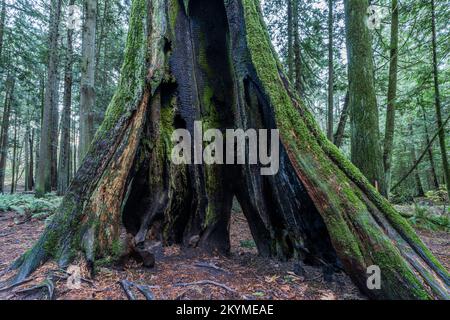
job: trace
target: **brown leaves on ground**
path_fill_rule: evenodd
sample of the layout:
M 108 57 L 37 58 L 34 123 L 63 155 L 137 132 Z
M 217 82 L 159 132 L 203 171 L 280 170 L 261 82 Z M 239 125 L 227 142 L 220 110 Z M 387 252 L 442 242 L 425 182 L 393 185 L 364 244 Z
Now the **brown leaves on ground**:
M 149 286 L 156 299 L 186 300 L 195 299 L 266 299 L 325 300 L 348 299 L 365 299 L 345 274 L 335 274 L 332 283 L 324 282 L 321 268 L 317 268 L 305 266 L 306 277 L 300 277 L 294 274 L 294 262 L 282 262 L 259 258 L 246 221 L 242 214 L 233 214 L 231 232 L 232 253 L 229 257 L 206 255 L 196 249 L 184 250 L 177 246 L 162 248 L 161 253 L 157 255 L 156 266 L 152 269 L 146 269 L 134 261 L 129 262 L 123 270 L 107 267 L 100 268 L 93 281 L 82 281 L 80 289 L 69 289 L 63 276 L 55 279 L 56 299 L 78 300 L 93 299 L 107 300 L 128 299 L 118 281 L 125 280 Z M 14 224 L 14 213 L 6 213 L 0 217 L 0 234 L 6 234 L 0 237 L 0 271 L 27 250 L 39 236 L 43 229 L 43 222 L 35 219 L 23 224 Z M 13 293 L 21 289 L 40 283 L 49 274 L 57 272 L 58 268 L 54 263 L 47 263 L 32 275 L 33 281 L 16 288 L 7 294 L 0 293 L 0 299 L 23 299 L 21 295 Z M 422 234 L 426 241 L 448 268 L 449 259 L 448 246 L 449 241 L 448 234 L 440 234 L 435 239 L 433 234 Z M 82 277 L 88 280 L 87 268 L 81 265 Z M 135 291 L 136 298 L 145 298 Z

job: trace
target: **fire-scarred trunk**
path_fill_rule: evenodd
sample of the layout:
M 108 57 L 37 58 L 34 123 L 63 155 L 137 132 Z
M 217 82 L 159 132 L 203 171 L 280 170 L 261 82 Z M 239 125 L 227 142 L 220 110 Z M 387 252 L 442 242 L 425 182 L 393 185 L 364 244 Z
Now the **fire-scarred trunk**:
M 291 258 L 344 269 L 361 289 L 372 298 L 448 298 L 449 275 L 423 244 L 408 224 L 323 134 L 288 82 L 269 40 L 257 0 L 134 0 L 124 64 L 118 89 L 108 109 L 105 120 L 98 132 L 56 215 L 35 246 L 12 266 L 17 272 L 10 282 L 23 280 L 45 260 L 52 258 L 64 266 L 81 251 L 93 267 L 98 260 L 120 254 L 120 235 L 122 229 L 132 236 L 132 246 L 138 254 L 144 252 L 149 233 L 158 236 L 167 244 L 174 243 L 227 253 L 229 249 L 229 228 L 232 199 L 237 198 L 248 221 L 260 255 L 284 259 Z M 196 120 L 202 120 L 204 128 L 278 129 L 281 137 L 280 168 L 277 174 L 262 176 L 259 165 L 175 165 L 171 160 L 172 141 L 171 136 L 174 129 L 186 129 L 193 135 Z M 368 266 L 378 265 L 383 273 L 381 290 L 369 290 L 366 284 Z

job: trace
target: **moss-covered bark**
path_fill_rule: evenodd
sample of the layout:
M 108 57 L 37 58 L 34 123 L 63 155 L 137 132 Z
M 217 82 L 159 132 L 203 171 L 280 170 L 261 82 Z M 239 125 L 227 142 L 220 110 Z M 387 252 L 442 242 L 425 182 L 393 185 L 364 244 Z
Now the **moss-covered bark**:
M 168 244 L 173 243 L 227 253 L 229 249 L 229 224 L 232 198 L 237 198 L 248 221 L 260 254 L 285 259 L 292 258 L 345 270 L 365 293 L 374 298 L 447 298 L 449 278 L 447 272 L 431 254 L 408 224 L 324 135 L 318 128 L 312 116 L 299 100 L 284 75 L 270 42 L 257 0 L 152 0 L 134 0 L 126 58 L 118 91 L 107 113 L 107 117 L 56 216 L 34 248 L 18 260 L 13 267 L 18 269 L 14 281 L 21 280 L 48 258 L 55 258 L 64 265 L 82 250 L 90 263 L 120 254 L 119 238 L 121 223 L 131 236 L 131 250 L 142 256 L 148 241 L 156 237 Z M 183 128 L 193 133 L 195 120 L 204 120 L 204 126 L 222 130 L 228 128 L 279 128 L 282 141 L 279 173 L 273 176 L 261 176 L 259 165 L 173 165 L 170 160 L 172 144 L 170 137 L 174 129 Z M 371 291 L 366 287 L 367 267 L 371 265 L 379 265 L 382 271 L 382 290 Z
M 377 189 L 382 193 L 386 195 L 386 189 L 384 175 L 380 133 L 379 128 L 379 116 L 374 81 L 374 68 L 373 63 L 372 40 L 371 34 L 367 25 L 367 12 L 369 4 L 368 0 L 344 0 L 345 9 L 346 39 L 348 58 L 349 98 L 349 107 L 351 131 L 351 160 Z

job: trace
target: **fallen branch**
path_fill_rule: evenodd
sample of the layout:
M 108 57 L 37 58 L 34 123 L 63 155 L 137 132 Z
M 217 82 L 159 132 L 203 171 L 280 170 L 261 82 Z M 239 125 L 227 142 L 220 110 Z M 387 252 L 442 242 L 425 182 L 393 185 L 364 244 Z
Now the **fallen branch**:
M 134 294 L 131 289 L 132 289 L 132 283 L 126 280 L 121 280 L 119 282 L 122 288 L 125 292 L 129 300 L 136 300 L 136 298 Z
M 232 293 L 237 293 L 237 291 L 221 283 L 216 282 L 211 280 L 200 280 L 202 281 L 198 281 L 189 283 L 182 283 L 174 284 L 175 287 L 182 287 L 198 285 L 212 285 L 220 287 Z
M 129 300 L 136 300 L 136 298 L 133 292 L 132 291 L 132 287 L 136 287 L 144 296 L 147 300 L 154 300 L 154 296 L 150 289 L 151 289 L 151 287 L 146 285 L 139 285 L 127 280 L 118 281 L 125 292 Z

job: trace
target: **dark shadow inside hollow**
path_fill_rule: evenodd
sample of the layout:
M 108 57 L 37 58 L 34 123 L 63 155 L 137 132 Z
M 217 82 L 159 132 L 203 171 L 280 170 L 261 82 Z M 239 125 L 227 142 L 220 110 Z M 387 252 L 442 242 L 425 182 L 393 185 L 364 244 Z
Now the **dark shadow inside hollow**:
M 274 176 L 261 176 L 260 165 L 243 164 L 207 165 L 203 164 L 175 165 L 171 163 L 170 154 L 171 145 L 163 135 L 165 125 L 162 116 L 169 108 L 173 109 L 170 124 L 171 129 L 186 129 L 194 136 L 194 121 L 202 121 L 204 129 L 214 128 L 219 130 L 232 129 L 275 129 L 275 115 L 248 59 L 247 54 L 242 46 L 231 41 L 235 26 L 229 23 L 225 7 L 222 0 L 194 0 L 189 2 L 189 15 L 180 10 L 175 27 L 175 37 L 166 53 L 169 59 L 171 82 L 162 84 L 151 101 L 139 151 L 131 174 L 132 180 L 123 212 L 123 222 L 128 232 L 134 236 L 136 243 L 145 242 L 149 229 L 156 228 L 160 238 L 167 244 L 175 243 L 193 247 L 200 247 L 208 251 L 226 253 L 230 251 L 230 216 L 234 196 L 240 204 L 260 255 L 285 260 L 292 258 L 300 259 L 311 264 L 337 264 L 337 258 L 324 223 L 302 183 L 297 176 L 284 147 L 280 144 L 280 171 Z

